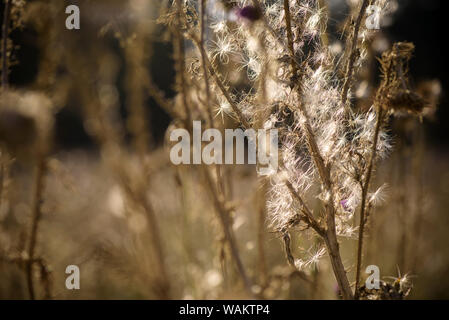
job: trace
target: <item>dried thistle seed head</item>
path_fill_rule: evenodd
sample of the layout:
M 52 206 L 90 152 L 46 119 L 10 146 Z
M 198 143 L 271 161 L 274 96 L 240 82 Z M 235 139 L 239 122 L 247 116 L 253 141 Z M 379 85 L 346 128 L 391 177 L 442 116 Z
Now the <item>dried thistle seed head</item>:
M 392 54 L 395 55 L 400 58 L 407 59 L 407 60 L 411 59 L 413 53 L 415 49 L 415 47 L 413 43 L 407 42 L 398 42 L 393 45 Z
M 412 91 L 408 90 L 397 90 L 388 95 L 387 102 L 388 104 L 383 106 L 391 110 L 396 111 L 404 111 L 413 114 L 421 114 L 424 109 L 427 105 L 426 101 L 422 97 L 416 93 Z
M 395 43 L 391 49 L 383 53 L 380 60 L 382 72 L 383 80 L 388 82 L 392 82 L 394 80 L 398 80 L 402 77 L 405 77 L 408 71 L 407 64 L 412 57 L 413 52 L 415 47 L 413 43 L 403 42 Z
M 420 94 L 427 103 L 426 107 L 423 111 L 422 116 L 429 119 L 433 119 L 439 103 L 442 91 L 441 84 L 439 80 L 431 80 L 429 81 L 423 81 L 419 83 L 416 92 Z
M 391 50 L 384 52 L 380 61 L 382 74 L 383 79 L 376 98 L 377 104 L 386 110 L 394 112 L 406 112 L 417 115 L 421 115 L 424 109 L 428 104 L 421 96 L 410 89 L 408 75 L 408 63 L 412 56 L 415 47 L 412 43 L 404 42 L 400 42 L 394 44 Z

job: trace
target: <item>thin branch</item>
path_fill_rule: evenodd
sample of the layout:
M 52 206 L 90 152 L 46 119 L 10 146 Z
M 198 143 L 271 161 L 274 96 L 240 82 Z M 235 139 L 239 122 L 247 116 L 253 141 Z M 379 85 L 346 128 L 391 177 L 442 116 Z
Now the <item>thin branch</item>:
M 204 59 L 209 69 L 209 71 L 213 77 L 217 85 L 227 101 L 230 105 L 236 115 L 239 122 L 245 128 L 249 128 L 250 126 L 248 122 L 242 112 L 236 104 L 232 98 L 229 92 L 226 88 L 219 75 L 210 61 L 206 54 L 204 55 Z M 188 34 L 192 37 L 192 39 L 201 52 L 201 48 L 200 41 L 193 33 Z
M 320 224 L 314 217 L 311 211 L 308 207 L 305 202 L 302 198 L 296 191 L 292 185 L 289 181 L 286 181 L 286 185 L 288 188 L 290 192 L 294 197 L 301 205 L 309 224 L 319 235 L 324 236 L 325 232 L 325 231 Z
M 245 128 L 249 128 L 250 126 L 248 122 L 242 112 L 236 104 L 232 98 L 230 93 L 226 88 L 220 77 L 218 72 L 215 69 L 213 65 L 206 54 L 202 55 L 204 59 L 205 63 L 208 67 L 209 71 L 213 77 L 215 82 L 224 96 L 227 101 L 230 105 L 236 115 L 239 122 L 241 126 Z M 193 32 L 193 27 L 188 26 L 187 31 L 189 36 L 192 40 L 200 52 L 201 53 L 203 48 L 201 39 Z M 188 24 L 187 18 L 184 12 L 181 12 L 184 19 L 184 23 Z
M 266 210 L 266 203 L 267 183 L 263 181 L 261 185 L 261 190 L 258 190 L 258 194 L 261 196 L 257 198 L 258 207 L 257 214 L 257 234 L 258 256 L 258 265 L 260 276 L 260 281 L 264 289 L 268 283 L 267 266 L 265 250 L 265 221 L 267 213 Z
M 145 84 L 148 90 L 148 94 L 154 99 L 156 103 L 174 119 L 183 119 L 183 118 L 174 108 L 173 103 L 172 101 L 167 99 L 164 94 L 162 90 L 159 89 L 152 79 L 150 74 L 146 74 L 144 77 Z
M 54 296 L 52 294 L 52 289 L 51 272 L 49 267 L 45 260 L 41 257 L 30 259 L 27 257 L 20 254 L 16 256 L 0 256 L 0 262 L 3 262 L 16 265 L 20 268 L 23 268 L 25 265 L 25 272 L 29 264 L 38 266 L 40 271 L 41 282 L 43 286 L 44 290 L 44 299 L 50 299 Z
M 363 0 L 354 28 L 352 38 L 351 51 L 346 70 L 345 81 L 343 87 L 342 95 L 341 97 L 343 105 L 346 105 L 349 89 L 352 81 L 352 77 L 354 70 L 354 65 L 358 54 L 357 49 L 358 37 L 361 24 L 368 5 L 370 0 Z
M 295 61 L 295 54 L 294 49 L 293 36 L 291 22 L 291 17 L 289 4 L 289 0 L 284 0 L 284 5 L 285 19 L 287 32 L 288 46 L 290 52 L 291 58 L 291 63 L 293 76 L 296 76 L 297 74 L 298 69 L 297 65 Z
M 383 111 L 381 107 L 378 108 L 375 132 L 373 141 L 368 165 L 365 176 L 366 177 L 362 187 L 362 196 L 360 214 L 359 233 L 358 238 L 357 261 L 356 272 L 355 295 L 355 299 L 359 298 L 358 297 L 358 290 L 360 282 L 360 278 L 361 268 L 363 256 L 363 247 L 364 233 L 366 222 L 367 222 L 365 218 L 367 210 L 366 206 L 367 204 L 367 197 L 371 179 L 374 166 L 375 159 L 377 155 L 377 149 L 379 137 L 380 130 L 382 125 L 384 115 Z
M 213 117 L 212 115 L 211 102 L 211 98 L 209 80 L 208 68 L 206 60 L 207 55 L 204 47 L 205 35 L 205 23 L 206 15 L 205 11 L 207 0 L 201 0 L 200 3 L 200 41 L 199 48 L 201 53 L 203 73 L 204 73 L 205 90 L 206 94 L 206 107 L 208 115 L 211 129 L 214 125 Z
M 305 132 L 308 149 L 320 177 L 323 188 L 330 195 L 329 200 L 325 203 L 326 219 L 326 226 L 327 228 L 323 238 L 326 244 L 334 273 L 343 297 L 345 299 L 352 299 L 353 297 L 352 291 L 349 282 L 341 257 L 336 231 L 335 216 L 334 197 L 333 193 L 330 169 L 326 164 L 320 152 L 314 133 L 310 124 L 310 120 L 302 101 L 299 101 L 299 110 L 305 119 L 304 126 L 303 128 Z M 302 95 L 302 90 L 300 86 L 297 87 L 300 98 Z
M 8 87 L 8 73 L 9 69 L 8 62 L 8 46 L 9 26 L 11 10 L 11 0 L 5 0 L 5 4 L 3 17 L 2 36 L 2 88 L 5 89 Z
M 296 269 L 295 260 L 292 253 L 291 248 L 291 237 L 289 232 L 287 231 L 283 233 L 282 237 L 284 245 L 284 248 L 287 260 L 290 266 L 291 266 Z
M 264 15 L 262 18 L 263 26 L 269 31 L 271 35 L 278 44 L 283 48 L 290 52 L 289 45 L 285 43 L 282 39 L 280 39 L 276 33 L 276 31 L 269 24 Z M 252 0 L 253 5 L 261 12 L 263 12 L 262 7 L 260 4 L 261 3 L 257 0 Z M 295 55 L 291 56 L 292 61 L 296 64 L 296 68 L 300 69 L 301 68 L 301 64 L 298 60 Z
M 31 300 L 36 300 L 33 276 L 33 261 L 35 257 L 35 250 L 37 241 L 38 229 L 41 218 L 42 213 L 41 209 L 45 178 L 47 168 L 45 156 L 41 155 L 40 154 L 38 162 L 36 166 L 36 173 L 34 185 L 34 190 L 32 206 L 32 216 L 28 246 L 28 262 L 26 266 L 26 271 L 29 296 Z
M 215 186 L 214 180 L 209 169 L 203 166 L 203 170 L 205 174 L 206 179 L 213 198 L 214 205 L 218 214 L 224 232 L 225 238 L 230 248 L 231 254 L 234 261 L 236 265 L 238 271 L 244 283 L 245 288 L 247 292 L 251 297 L 255 296 L 252 290 L 252 282 L 248 276 L 243 265 L 239 252 L 232 227 L 229 218 L 229 213 L 223 201 L 219 196 Z
M 0 209 L 1 207 L 3 197 L 3 193 L 4 181 L 5 170 L 3 160 L 4 153 L 0 150 Z
M 182 102 L 184 109 L 185 115 L 187 119 L 186 122 L 191 122 L 188 102 L 187 97 L 187 87 L 185 76 L 185 59 L 184 38 L 182 35 L 182 25 L 181 18 L 184 14 L 182 6 L 181 0 L 176 0 L 177 6 L 177 24 L 174 30 L 175 39 L 174 43 L 177 78 L 177 86 L 181 93 L 182 98 Z
M 330 171 L 328 167 L 327 167 L 321 154 L 314 134 L 311 126 L 309 117 L 302 102 L 299 102 L 299 108 L 301 113 L 305 119 L 304 128 L 305 133 L 309 152 L 318 171 L 322 183 L 324 187 L 327 191 L 331 191 L 331 184 Z

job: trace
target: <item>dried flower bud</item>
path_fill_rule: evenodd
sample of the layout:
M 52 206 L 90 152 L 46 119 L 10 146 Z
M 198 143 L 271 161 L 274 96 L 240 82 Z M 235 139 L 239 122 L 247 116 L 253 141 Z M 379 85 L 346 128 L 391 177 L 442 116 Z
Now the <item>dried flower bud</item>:
M 415 92 L 408 90 L 399 90 L 388 96 L 388 107 L 395 111 L 404 111 L 415 114 L 420 114 L 427 105 L 423 98 Z
M 239 16 L 241 18 L 254 22 L 260 19 L 261 19 L 262 15 L 261 9 L 254 6 L 246 6 L 242 8 L 237 10 L 237 16 Z
M 349 204 L 349 200 L 347 199 L 343 200 L 342 201 L 341 199 L 340 204 L 344 210 L 348 212 L 351 211 L 350 208 Z

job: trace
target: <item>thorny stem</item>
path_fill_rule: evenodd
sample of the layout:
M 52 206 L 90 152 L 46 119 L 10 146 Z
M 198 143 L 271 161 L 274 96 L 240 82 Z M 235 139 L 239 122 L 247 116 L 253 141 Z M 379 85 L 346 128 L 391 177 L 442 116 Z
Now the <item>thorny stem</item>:
M 324 236 L 325 232 L 325 231 L 321 226 L 318 221 L 314 218 L 312 213 L 302 198 L 295 190 L 291 183 L 287 180 L 286 184 L 291 194 L 298 200 L 302 207 L 303 211 L 304 212 L 308 223 L 319 235 Z
M 300 101 L 299 106 L 300 111 L 305 119 L 304 129 L 306 134 L 307 143 L 309 152 L 318 171 L 323 186 L 326 192 L 328 192 L 330 196 L 326 204 L 326 224 L 327 228 L 324 237 L 335 276 L 344 299 L 352 299 L 353 297 L 352 292 L 344 266 L 340 256 L 339 245 L 337 238 L 335 222 L 335 217 L 334 198 L 332 188 L 330 169 L 325 163 L 321 155 L 309 121 L 310 121 L 303 104 Z
M 0 208 L 1 208 L 3 193 L 3 188 L 4 180 L 5 170 L 3 162 L 3 153 L 0 149 Z
M 170 299 L 170 283 L 166 267 L 164 250 L 163 249 L 159 226 L 155 211 L 151 203 L 145 194 L 144 190 L 140 192 L 134 192 L 130 189 L 129 195 L 135 199 L 137 203 L 140 203 L 143 207 L 145 211 L 149 224 L 148 222 L 149 231 L 154 252 L 156 256 L 156 263 L 157 261 L 161 281 L 158 293 L 162 299 Z
M 289 0 L 284 0 L 284 5 L 285 19 L 287 32 L 288 46 L 290 53 L 291 57 L 291 61 L 293 76 L 296 76 L 298 70 L 295 61 L 295 54 L 294 49 L 293 36 L 291 22 L 291 17 L 289 4 Z
M 335 276 L 344 299 L 353 299 L 352 292 L 341 257 L 336 233 L 334 199 L 332 189 L 332 185 L 330 169 L 326 164 L 321 154 L 313 132 L 307 112 L 302 102 L 299 102 L 299 110 L 305 120 L 304 127 L 308 149 L 320 177 L 323 188 L 330 196 L 326 204 L 326 229 L 323 229 L 319 223 L 315 220 L 302 199 L 295 191 L 290 183 L 287 184 L 288 188 L 302 205 L 309 221 L 309 225 L 324 239 L 328 250 L 331 263 Z M 291 20 L 289 12 L 289 0 L 284 0 L 284 8 L 286 16 L 287 31 L 287 35 L 289 39 L 289 49 L 292 53 L 293 43 L 291 32 Z M 299 96 L 302 97 L 302 89 L 299 84 L 297 88 Z M 295 60 L 292 54 L 292 65 L 294 71 L 295 69 Z
M 318 171 L 324 189 L 330 196 L 326 204 L 326 229 L 324 234 L 318 232 L 324 239 L 326 244 L 335 276 L 344 299 L 352 299 L 353 297 L 352 292 L 344 266 L 340 254 L 336 231 L 335 218 L 334 198 L 332 188 L 330 169 L 325 163 L 320 153 L 316 140 L 309 122 L 309 118 L 302 103 L 300 101 L 299 106 L 300 111 L 305 119 L 304 128 L 309 152 Z
M 204 48 L 205 34 L 205 16 L 206 0 L 201 0 L 200 3 L 200 45 L 199 47 L 201 52 L 202 64 L 204 76 L 205 85 L 206 99 L 206 106 L 210 124 L 211 129 L 214 125 L 211 106 L 211 98 L 209 82 L 209 78 L 208 69 L 206 61 L 206 53 Z
M 44 299 L 52 299 L 52 285 L 50 277 L 51 273 L 48 266 L 46 262 L 43 258 L 38 258 L 30 259 L 21 255 L 17 256 L 0 256 L 0 262 L 4 262 L 18 265 L 21 269 L 23 265 L 27 266 L 28 264 L 37 265 L 40 272 L 41 280 L 44 290 Z
M 173 103 L 165 97 L 164 93 L 157 87 L 152 78 L 150 74 L 145 74 L 143 79 L 148 90 L 148 94 L 155 100 L 157 104 L 167 112 L 172 118 L 177 119 L 183 119 L 183 118 L 173 107 Z
M 139 157 L 140 162 L 141 162 L 145 168 L 145 160 L 144 160 L 150 140 L 147 129 L 148 125 L 147 121 L 148 115 L 143 104 L 144 97 L 143 96 L 142 73 L 140 66 L 145 64 L 144 53 L 145 49 L 141 42 L 126 48 L 125 51 L 125 58 L 128 65 L 127 83 L 129 94 L 126 106 L 129 110 L 128 127 L 133 137 L 133 141 L 134 147 Z M 140 30 L 136 30 L 138 33 Z
M 306 136 L 307 143 L 310 154 L 317 169 L 323 186 L 327 191 L 331 192 L 331 184 L 330 171 L 328 167 L 327 167 L 321 154 L 313 132 L 312 128 L 310 124 L 309 117 L 302 103 L 300 103 L 299 106 L 300 111 L 304 118 L 305 118 L 304 129 Z
M 208 184 L 211 191 L 213 198 L 214 205 L 219 216 L 220 221 L 224 232 L 225 238 L 230 248 L 231 254 L 236 264 L 237 269 L 244 283 L 245 288 L 247 292 L 251 297 L 255 296 L 252 290 L 252 282 L 248 276 L 244 268 L 239 252 L 235 238 L 229 218 L 229 213 L 227 209 L 225 204 L 222 199 L 218 194 L 213 181 L 214 180 L 209 169 L 205 167 L 203 167 L 205 174 L 206 180 Z
M 413 225 L 414 235 L 413 237 L 414 245 L 412 246 L 417 252 L 420 248 L 419 244 L 422 242 L 421 235 L 422 228 L 423 222 L 423 188 L 424 184 L 422 172 L 423 161 L 423 157 L 425 150 L 425 144 L 424 139 L 423 128 L 420 126 L 417 131 L 415 139 L 417 140 L 415 145 L 417 156 L 413 162 L 413 172 L 415 183 L 417 190 L 417 195 L 415 198 L 416 215 Z M 418 262 L 418 254 L 415 254 L 413 260 L 411 267 L 411 271 L 416 273 Z
M 266 203 L 265 199 L 266 195 L 266 182 L 262 186 L 261 194 L 263 198 L 259 203 L 259 207 L 257 217 L 257 221 L 258 229 L 257 227 L 258 243 L 258 263 L 260 275 L 260 280 L 262 284 L 262 287 L 265 287 L 267 283 L 267 270 L 265 248 L 264 244 L 265 236 L 265 230 L 266 208 Z
M 182 99 L 185 115 L 187 118 L 187 122 L 190 122 L 190 115 L 188 103 L 187 98 L 187 92 L 185 74 L 185 61 L 184 42 L 184 38 L 182 35 L 181 27 L 182 29 L 181 17 L 183 14 L 183 10 L 181 0 L 177 0 L 177 24 L 174 31 L 175 37 L 175 50 L 177 74 L 177 85 L 181 93 Z
M 296 268 L 295 264 L 295 260 L 292 253 L 291 248 L 291 237 L 289 232 L 287 230 L 282 236 L 283 242 L 284 244 L 284 248 L 287 260 L 290 266 Z
M 311 280 L 308 277 L 303 271 L 298 270 L 298 269 L 295 264 L 295 260 L 291 249 L 291 238 L 290 233 L 287 231 L 283 233 L 282 238 L 284 245 L 284 249 L 286 256 L 288 262 L 291 267 L 294 268 L 295 272 L 301 279 L 310 284 L 312 284 Z
M 339 244 L 337 239 L 335 221 L 335 212 L 332 204 L 327 207 L 327 217 L 326 215 L 327 231 L 324 240 L 326 244 L 329 254 L 332 267 L 340 290 L 342 295 L 343 299 L 348 300 L 353 299 L 353 295 L 351 289 L 348 279 L 341 257 L 339 249 Z
M 299 270 L 297 266 L 295 265 L 295 261 L 291 248 L 291 238 L 290 233 L 287 231 L 283 233 L 282 238 L 284 246 L 284 249 L 287 260 L 289 264 L 293 269 L 295 274 L 297 275 L 304 281 L 311 285 L 313 285 L 313 283 L 309 278 L 303 271 Z
M 325 202 L 326 220 L 326 228 L 324 234 L 317 233 L 322 236 L 325 242 L 335 276 L 343 298 L 346 300 L 354 298 L 352 292 L 349 282 L 341 257 L 337 235 L 335 221 L 334 195 L 333 194 L 330 167 L 327 166 L 321 154 L 314 134 L 310 122 L 310 118 L 302 102 L 299 102 L 299 110 L 304 118 L 305 119 L 304 128 L 308 149 L 321 180 L 321 182 L 325 192 L 329 193 L 329 199 Z M 297 86 L 299 96 L 302 96 L 302 90 L 300 86 Z
M 200 0 L 200 42 L 198 46 L 199 48 L 202 60 L 202 66 L 204 74 L 206 97 L 205 107 L 206 107 L 210 129 L 214 127 L 214 122 L 212 113 L 211 98 L 209 80 L 208 67 L 206 59 L 206 51 L 204 47 L 205 35 L 205 22 L 206 16 L 205 12 L 206 4 L 207 0 Z M 217 180 L 217 185 L 221 193 L 224 191 L 223 179 L 220 179 L 221 175 L 221 169 L 219 165 L 216 165 L 215 168 L 218 179 Z
M 290 51 L 288 44 L 284 44 L 286 43 L 281 39 L 277 35 L 275 30 L 270 26 L 266 18 L 263 15 L 262 20 L 264 26 L 269 32 L 274 39 L 280 46 L 289 51 Z M 298 60 L 293 54 L 291 57 L 292 62 L 296 65 L 296 68 L 300 68 L 301 65 Z M 262 11 L 262 8 L 259 1 L 257 0 L 252 0 L 253 5 L 257 8 Z
M 5 89 L 8 87 L 8 49 L 7 47 L 8 43 L 9 25 L 11 9 L 11 0 L 5 0 L 5 4 L 3 17 L 2 36 L 2 88 Z
M 381 128 L 384 114 L 382 109 L 383 108 L 379 107 L 377 114 L 376 126 L 368 165 L 365 176 L 365 180 L 362 186 L 362 196 L 360 214 L 359 232 L 358 239 L 357 262 L 356 272 L 355 295 L 354 294 L 355 299 L 358 299 L 358 290 L 360 282 L 360 277 L 362 261 L 363 251 L 363 240 L 366 221 L 365 217 L 367 212 L 367 198 L 370 182 L 372 175 L 375 160 L 376 156 L 380 130 Z
M 40 154 L 38 162 L 36 166 L 36 173 L 33 198 L 32 207 L 32 218 L 31 223 L 29 240 L 28 247 L 28 260 L 26 266 L 26 270 L 27 280 L 29 295 L 31 300 L 35 300 L 35 292 L 33 280 L 33 263 L 35 255 L 35 249 L 37 241 L 38 228 L 42 213 L 41 209 L 44 187 L 46 171 L 46 161 L 45 156 L 41 155 Z
M 352 81 L 352 77 L 354 70 L 354 65 L 357 58 L 358 53 L 357 49 L 358 37 L 361 24 L 364 15 L 370 0 L 363 0 L 360 10 L 359 14 L 355 23 L 352 38 L 351 51 L 346 70 L 345 81 L 343 86 L 342 97 L 341 96 L 343 105 L 346 105 L 349 89 Z

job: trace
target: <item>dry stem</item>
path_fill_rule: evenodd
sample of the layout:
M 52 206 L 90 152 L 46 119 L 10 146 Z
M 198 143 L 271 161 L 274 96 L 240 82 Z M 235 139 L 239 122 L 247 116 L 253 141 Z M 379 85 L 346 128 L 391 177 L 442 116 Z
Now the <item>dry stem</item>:
M 29 239 L 28 246 L 28 259 L 26 267 L 26 271 L 28 288 L 30 299 L 33 300 L 36 298 L 35 294 L 35 290 L 33 280 L 33 263 L 35 256 L 35 251 L 37 240 L 38 229 L 42 214 L 41 209 L 42 199 L 43 195 L 46 171 L 46 160 L 44 155 L 40 155 L 38 161 L 36 165 L 36 172 L 33 197 L 32 208 L 32 216 Z
M 291 61 L 293 76 L 294 77 L 296 76 L 298 69 L 297 70 L 297 65 L 295 62 L 295 54 L 294 49 L 293 36 L 291 22 L 291 17 L 289 4 L 289 0 L 284 0 L 284 5 L 285 19 L 287 32 L 288 46 L 290 53 L 291 57 Z
M 362 20 L 370 0 L 363 0 L 360 10 L 359 14 L 355 23 L 354 29 L 352 37 L 351 51 L 346 70 L 345 79 L 342 94 L 342 101 L 343 105 L 346 105 L 349 90 L 351 83 L 354 70 L 354 65 L 357 58 L 358 53 L 357 52 L 357 48 L 358 36 Z
M 2 35 L 2 88 L 4 89 L 8 87 L 8 44 L 9 26 L 11 10 L 11 0 L 6 0 L 5 3 L 3 18 Z
M 363 254 L 363 240 L 365 227 L 366 223 L 367 205 L 367 197 L 370 183 L 374 166 L 375 159 L 377 155 L 377 148 L 379 137 L 380 130 L 381 128 L 384 115 L 383 111 L 381 107 L 379 107 L 377 112 L 377 116 L 375 132 L 372 145 L 371 152 L 368 165 L 365 176 L 365 180 L 362 186 L 362 196 L 360 214 L 359 232 L 358 239 L 357 262 L 356 272 L 355 295 L 355 299 L 359 298 L 358 297 L 358 290 L 360 282 L 360 277 Z
M 207 183 L 211 192 L 210 192 L 213 198 L 214 205 L 222 226 L 226 240 L 230 248 L 231 254 L 233 259 L 236 264 L 237 269 L 244 283 L 245 288 L 247 292 L 251 297 L 255 297 L 255 296 L 252 290 L 252 282 L 248 276 L 246 272 L 241 259 L 233 230 L 229 218 L 229 213 L 224 202 L 223 201 L 222 197 L 219 196 L 215 186 L 214 180 L 210 171 L 208 168 L 203 166 L 204 171 Z

